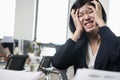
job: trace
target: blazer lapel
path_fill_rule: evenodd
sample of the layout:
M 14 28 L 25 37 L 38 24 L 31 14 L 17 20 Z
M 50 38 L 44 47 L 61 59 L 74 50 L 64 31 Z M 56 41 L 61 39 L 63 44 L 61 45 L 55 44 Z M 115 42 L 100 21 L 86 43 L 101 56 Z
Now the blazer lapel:
M 98 69 L 102 66 L 100 65 L 104 65 L 103 62 L 105 62 L 106 59 L 104 58 L 107 58 L 108 53 L 109 55 L 108 50 L 109 47 L 106 41 L 102 40 L 98 53 L 96 57 L 95 63 L 95 67 L 94 65 L 95 69 Z

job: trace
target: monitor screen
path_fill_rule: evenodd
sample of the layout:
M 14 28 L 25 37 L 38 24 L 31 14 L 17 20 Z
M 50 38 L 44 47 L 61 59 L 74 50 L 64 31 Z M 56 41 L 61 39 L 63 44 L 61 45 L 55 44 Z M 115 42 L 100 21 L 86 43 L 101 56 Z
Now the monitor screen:
M 4 47 L 2 48 L 8 48 L 9 49 L 11 54 L 14 54 L 14 43 L 10 43 L 4 42 L 6 43 L 2 43 L 0 44 Z
M 32 41 L 28 40 L 22 40 L 22 50 L 23 54 L 28 54 L 28 53 L 33 51 Z

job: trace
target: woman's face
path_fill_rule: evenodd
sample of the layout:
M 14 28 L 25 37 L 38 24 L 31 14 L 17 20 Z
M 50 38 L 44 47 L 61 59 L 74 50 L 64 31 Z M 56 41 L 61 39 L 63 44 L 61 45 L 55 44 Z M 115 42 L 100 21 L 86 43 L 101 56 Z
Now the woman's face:
M 86 4 L 80 8 L 78 13 L 78 17 L 85 31 L 85 32 L 89 33 L 93 32 L 96 28 L 96 24 L 94 15 L 94 11 L 90 8 L 87 6 L 91 6 Z

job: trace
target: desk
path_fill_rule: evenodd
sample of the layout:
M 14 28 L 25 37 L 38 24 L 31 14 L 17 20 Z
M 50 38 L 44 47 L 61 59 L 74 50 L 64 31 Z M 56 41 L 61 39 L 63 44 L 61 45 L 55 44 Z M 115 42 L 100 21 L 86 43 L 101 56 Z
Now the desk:
M 30 72 L 22 71 L 18 71 L 10 70 L 0 69 L 0 80 L 44 80 L 44 75 L 45 77 L 44 73 L 40 72 L 42 71 L 36 72 Z
M 76 74 L 73 80 L 120 80 L 120 72 L 116 72 L 106 71 L 99 70 L 85 69 L 78 69 Z

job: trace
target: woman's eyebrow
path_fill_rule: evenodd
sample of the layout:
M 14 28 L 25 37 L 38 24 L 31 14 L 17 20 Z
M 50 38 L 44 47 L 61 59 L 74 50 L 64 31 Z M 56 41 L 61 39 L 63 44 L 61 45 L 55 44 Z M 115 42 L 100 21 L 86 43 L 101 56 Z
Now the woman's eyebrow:
M 87 6 L 87 10 L 92 10 L 92 8 L 88 7 Z

